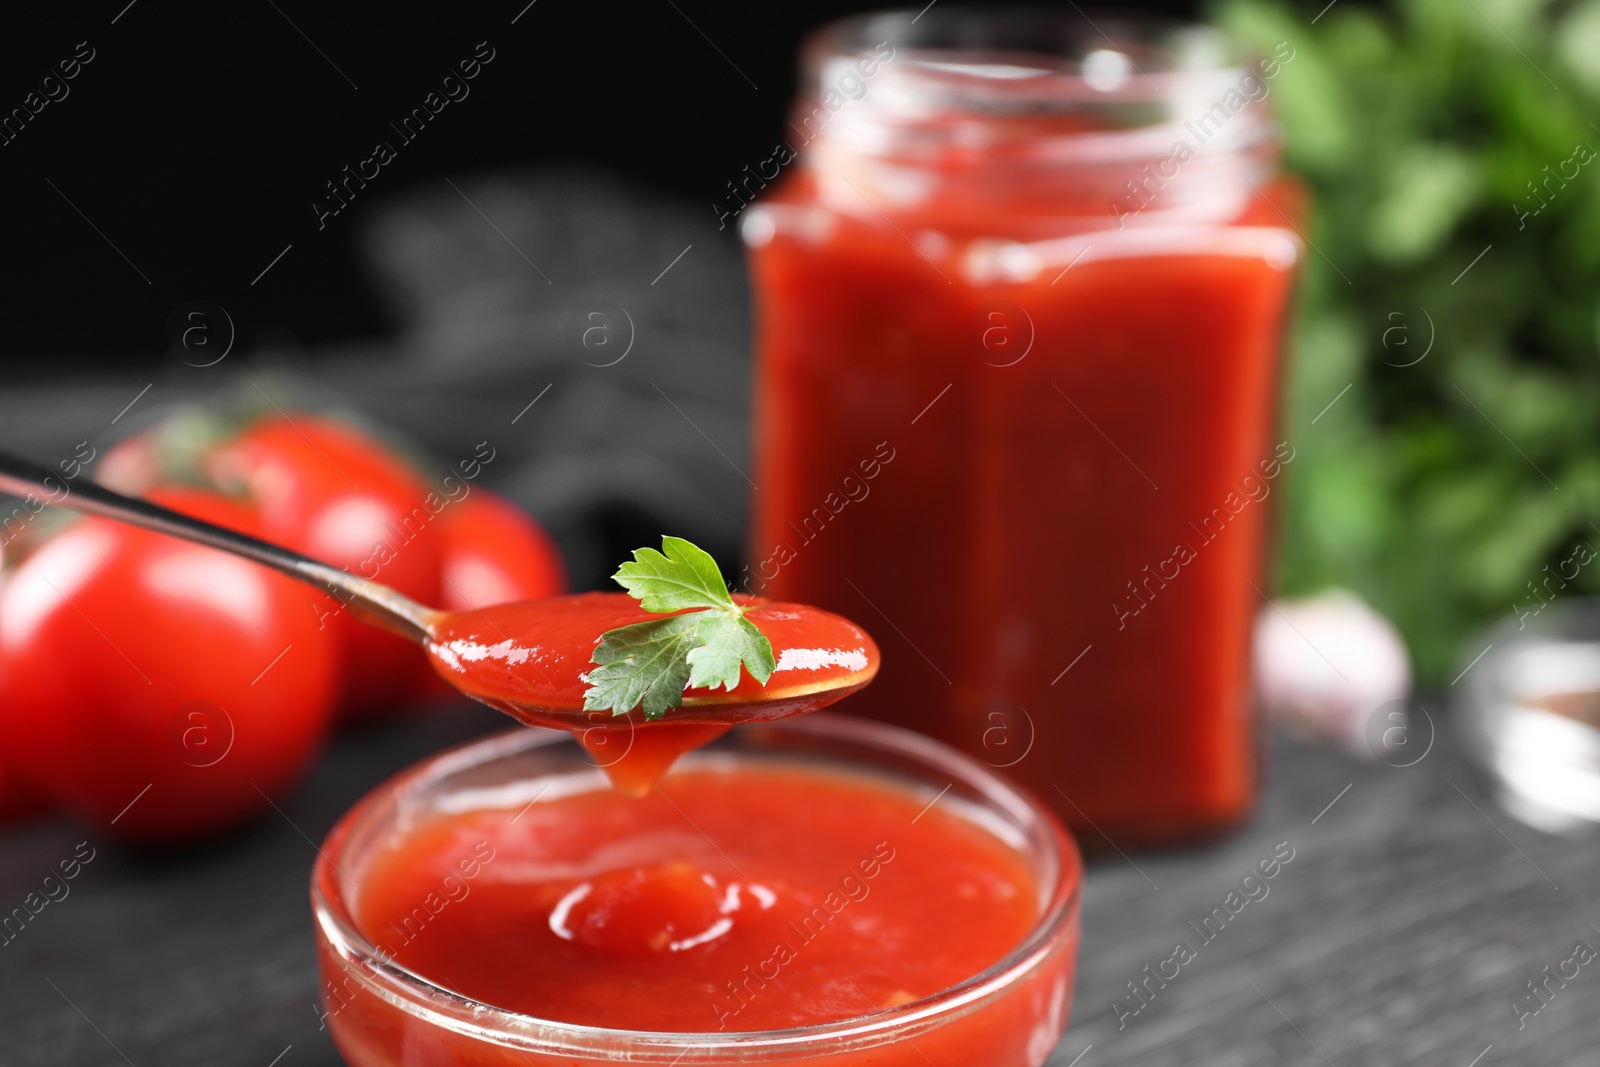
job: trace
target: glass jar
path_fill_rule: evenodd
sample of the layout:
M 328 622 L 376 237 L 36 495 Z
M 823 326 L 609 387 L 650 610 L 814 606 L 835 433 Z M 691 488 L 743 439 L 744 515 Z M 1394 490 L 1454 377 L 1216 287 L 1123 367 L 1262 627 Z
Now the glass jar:
M 1229 825 L 1250 810 L 1260 773 L 1248 667 L 1271 494 L 1295 450 L 1274 435 L 1279 350 L 1299 245 L 1297 188 L 1275 176 L 1278 138 L 1265 103 L 1293 48 L 1233 68 L 1207 31 L 1088 20 L 1076 13 L 971 12 L 944 8 L 854 18 L 820 32 L 803 52 L 809 86 L 775 160 L 799 159 L 770 189 L 744 181 L 740 225 L 749 252 L 756 302 L 755 489 L 745 591 L 821 605 L 871 626 L 885 654 L 880 678 L 847 708 L 925 732 L 1007 770 L 1050 802 L 1080 835 L 1120 844 L 1181 839 Z
M 1037 881 L 1041 911 L 1024 940 L 993 966 L 936 995 L 861 1017 L 779 1031 L 689 1033 L 624 1031 L 537 1018 L 471 1000 L 401 966 L 358 927 L 354 910 L 374 856 L 393 836 L 420 831 L 441 815 L 456 817 L 478 811 L 521 811 L 544 796 L 556 798 L 610 787 L 579 746 L 558 732 L 522 728 L 439 755 L 379 787 L 357 804 L 329 834 L 313 871 L 312 894 L 326 1026 L 350 1067 L 470 1067 L 515 1063 L 535 1067 L 589 1064 L 828 1064 L 832 1067 L 925 1067 L 924 1053 L 940 1063 L 1040 1067 L 1066 1027 L 1077 947 L 1081 874 L 1077 849 L 1051 815 L 992 773 L 956 752 L 904 730 L 829 715 L 808 715 L 775 723 L 743 727 L 681 760 L 681 769 L 781 767 L 860 775 L 958 813 L 1013 847 Z

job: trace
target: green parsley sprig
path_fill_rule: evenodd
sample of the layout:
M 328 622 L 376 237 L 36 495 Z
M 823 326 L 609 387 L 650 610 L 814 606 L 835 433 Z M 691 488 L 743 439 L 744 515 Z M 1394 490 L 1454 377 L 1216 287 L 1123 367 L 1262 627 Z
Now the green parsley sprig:
M 610 711 L 618 717 L 640 707 L 647 721 L 658 719 L 680 704 L 686 686 L 734 689 L 741 679 L 741 666 L 764 686 L 777 666 L 771 642 L 744 614 L 744 609 L 733 600 L 711 555 L 683 538 L 663 536 L 662 551 L 641 547 L 612 577 L 650 613 L 682 612 L 604 632 L 592 655 L 596 668 L 585 675 L 584 711 Z

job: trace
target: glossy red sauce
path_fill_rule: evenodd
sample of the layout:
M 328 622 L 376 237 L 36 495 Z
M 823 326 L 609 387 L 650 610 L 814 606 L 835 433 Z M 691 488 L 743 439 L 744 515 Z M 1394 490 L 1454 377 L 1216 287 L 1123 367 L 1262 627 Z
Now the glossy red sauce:
M 928 167 L 929 198 L 913 211 L 868 212 L 846 188 L 835 211 L 804 173 L 765 193 L 751 255 L 758 310 L 757 469 L 749 568 L 742 589 L 812 603 L 871 622 L 889 657 L 879 681 L 845 707 L 943 739 L 1023 781 L 1089 841 L 1154 842 L 1204 833 L 1239 819 L 1252 805 L 1259 773 L 1248 669 L 1252 619 L 1260 606 L 1266 521 L 1295 449 L 1273 434 L 1279 348 L 1297 248 L 1293 190 L 1272 185 L 1228 218 L 1153 226 L 1154 211 L 1125 226 L 1042 189 L 1036 201 L 984 196 L 985 174 L 967 175 L 967 197 L 939 195 L 950 174 Z M 977 274 L 971 266 L 982 242 L 1009 241 L 1023 270 Z M 1036 264 L 1020 241 L 1062 240 Z
M 613 1028 L 684 1032 L 769 1030 L 861 1016 L 924 998 L 978 974 L 1017 947 L 1038 919 L 1041 903 L 1034 875 L 1014 848 L 930 798 L 843 775 L 780 767 L 693 771 L 673 776 L 642 801 L 604 789 L 536 801 L 523 809 L 468 811 L 410 827 L 380 848 L 360 872 L 352 910 L 363 934 L 393 960 L 434 983 L 493 1006 L 555 1020 Z M 1022 1042 L 1033 1025 L 1060 1025 L 1068 980 L 1049 968 L 1054 993 L 1019 1008 L 1000 1044 Z M 941 1065 L 978 1061 L 942 1057 L 937 1033 L 916 1044 Z M 341 1014 L 341 1028 L 365 1026 L 368 1020 Z
M 643 610 L 624 593 L 587 593 L 542 600 L 518 602 L 451 614 L 438 623 L 426 648 L 436 671 L 455 688 L 526 723 L 572 731 L 624 792 L 641 795 L 682 753 L 706 743 L 737 723 L 775 719 L 818 709 L 865 686 L 877 672 L 880 654 L 872 638 L 849 620 L 808 606 L 741 597 L 747 616 L 771 641 L 778 665 L 764 686 L 746 672 L 733 691 L 687 688 L 682 705 L 654 723 L 647 723 L 637 711 L 620 717 L 609 711 L 583 711 L 583 701 L 595 646 L 607 630 L 662 617 Z

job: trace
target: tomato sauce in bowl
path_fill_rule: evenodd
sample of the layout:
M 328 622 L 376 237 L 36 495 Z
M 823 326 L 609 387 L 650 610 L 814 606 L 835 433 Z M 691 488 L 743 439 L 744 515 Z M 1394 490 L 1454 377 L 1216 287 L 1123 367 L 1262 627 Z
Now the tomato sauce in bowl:
M 326 1024 L 352 1067 L 427 1064 L 731 1063 L 736 1062 L 878 1064 L 983 1063 L 988 1067 L 1037 1067 L 1053 1048 L 1066 1020 L 1076 945 L 1079 868 L 1076 850 L 1053 816 L 982 768 L 938 744 L 890 727 L 823 715 L 741 727 L 690 756 L 643 799 L 613 791 L 577 747 L 546 731 L 517 731 L 439 756 L 371 794 L 331 833 L 313 878 Z

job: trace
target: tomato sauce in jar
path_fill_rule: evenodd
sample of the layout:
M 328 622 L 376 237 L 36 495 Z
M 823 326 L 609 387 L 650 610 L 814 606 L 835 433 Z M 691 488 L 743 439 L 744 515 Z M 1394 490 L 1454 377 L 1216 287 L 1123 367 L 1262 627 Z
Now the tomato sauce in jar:
M 1258 784 L 1258 741 L 1249 688 L 1250 624 L 1260 605 L 1269 498 L 1295 451 L 1274 434 L 1278 360 L 1299 242 L 1297 188 L 1275 177 L 1277 141 L 1265 100 L 1292 47 L 1236 68 L 1218 64 L 1214 43 L 1194 30 L 1160 34 L 1065 16 L 932 11 L 919 18 L 869 15 L 823 32 L 806 53 L 813 90 L 790 125 L 800 162 L 770 188 L 751 189 L 740 219 L 754 278 L 757 325 L 756 447 L 747 591 L 816 604 L 872 625 L 885 652 L 878 683 L 846 706 L 954 743 L 1029 785 L 1089 842 L 1157 843 L 1218 831 L 1249 812 Z

